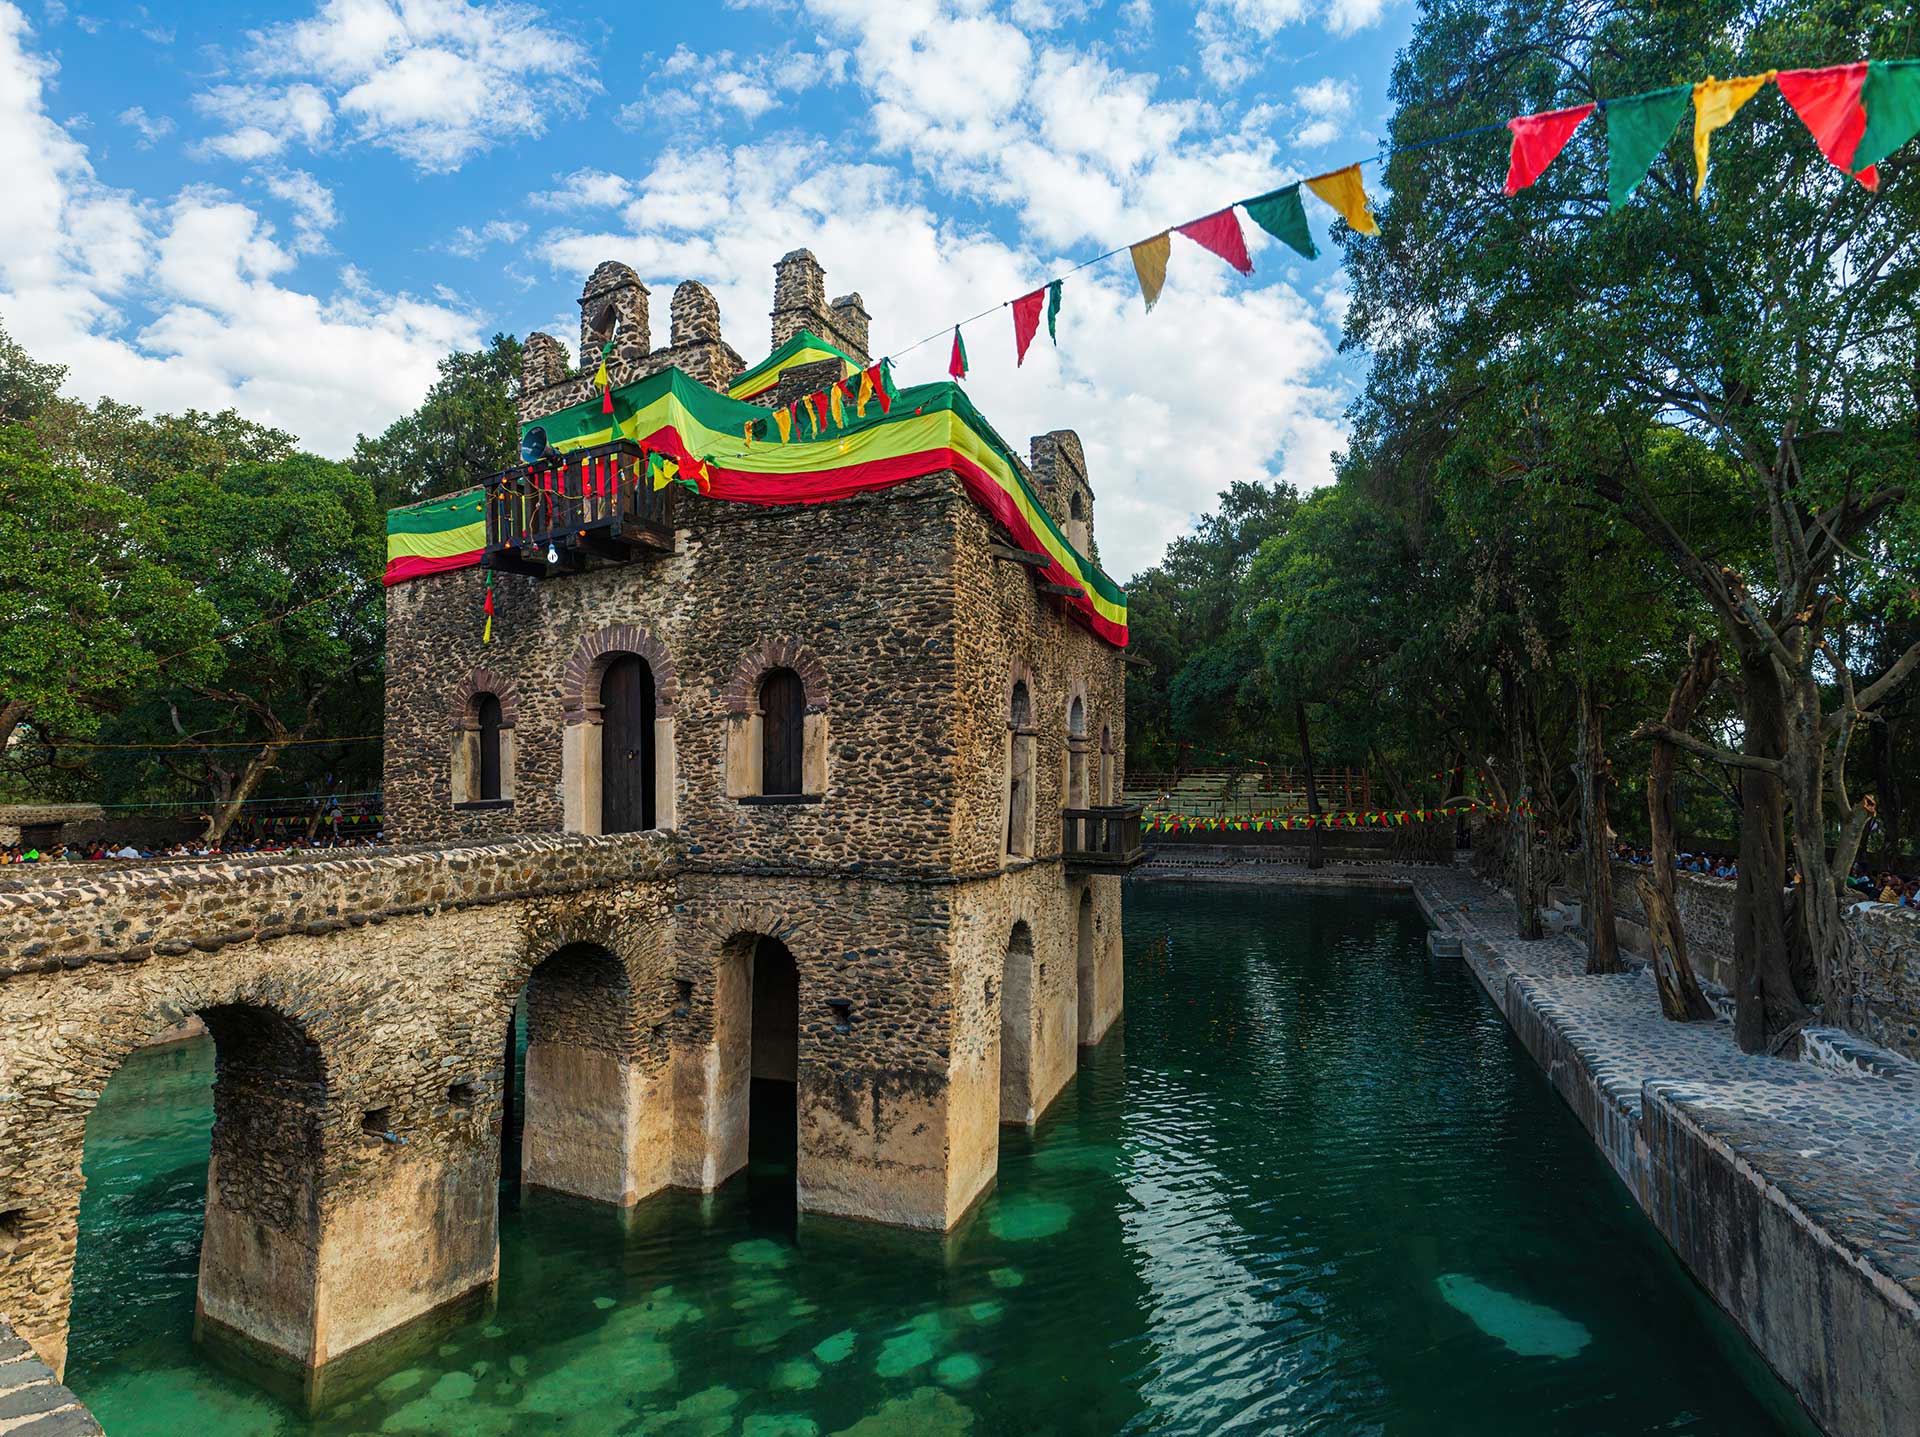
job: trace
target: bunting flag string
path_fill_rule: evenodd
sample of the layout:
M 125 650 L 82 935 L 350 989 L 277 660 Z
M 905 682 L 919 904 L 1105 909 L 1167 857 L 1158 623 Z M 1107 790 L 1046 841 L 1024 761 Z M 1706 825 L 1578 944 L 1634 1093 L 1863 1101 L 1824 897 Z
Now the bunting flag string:
M 1043 311 L 1050 339 L 1057 346 L 1064 277 L 1127 253 L 1147 312 L 1154 310 L 1167 281 L 1171 234 L 1176 230 L 1247 275 L 1254 269 L 1237 208 L 1267 234 L 1307 260 L 1319 257 L 1302 201 L 1302 187 L 1327 204 L 1357 235 L 1380 235 L 1362 175 L 1362 163 L 1384 163 L 1397 155 L 1504 129 L 1510 139 L 1505 191 L 1510 197 L 1535 184 L 1597 110 L 1605 116 L 1608 209 L 1617 212 L 1626 206 L 1672 138 L 1689 100 L 1694 108 L 1695 197 L 1703 192 L 1713 136 L 1769 83 L 1776 85 L 1829 161 L 1871 191 L 1879 185 L 1878 165 L 1920 134 L 1920 59 L 1896 59 L 1777 71 L 1673 85 L 1480 125 L 1400 146 L 1359 162 L 1265 192 L 1089 258 L 1036 288 L 894 351 L 894 359 L 950 333 L 949 376 L 958 381 L 970 372 L 963 327 L 1003 308 L 1012 310 L 1016 367 L 1024 365 Z M 857 415 L 864 417 L 866 400 L 877 397 L 885 414 L 891 402 L 882 359 L 861 374 L 853 388 L 854 362 L 848 359 L 846 378 L 827 393 L 799 401 L 797 410 L 816 439 L 833 423 L 844 425 L 843 401 L 851 398 Z M 774 422 L 784 443 L 795 428 L 795 408 L 789 404 L 785 421 L 776 410 Z M 604 358 L 595 379 L 612 405 Z
M 1507 123 L 1512 135 L 1508 175 L 1505 184 L 1505 194 L 1511 196 L 1532 185 L 1564 148 L 1574 132 L 1597 107 L 1590 104 L 1510 119 Z
M 1141 824 L 1144 833 L 1264 833 L 1311 830 L 1317 828 L 1333 830 L 1401 827 L 1477 813 L 1498 819 L 1530 814 L 1530 806 L 1524 802 L 1517 806 L 1495 805 L 1473 798 L 1438 806 L 1410 809 L 1330 812 L 1318 815 L 1249 814 L 1245 815 L 1201 816 L 1182 814 L 1149 814 Z
M 1761 74 L 1718 81 L 1712 76 L 1694 86 L 1692 94 L 1695 116 L 1693 144 L 1696 167 L 1694 193 L 1697 198 L 1703 190 L 1708 167 L 1711 135 L 1729 123 L 1742 106 L 1776 76 L 1774 71 Z

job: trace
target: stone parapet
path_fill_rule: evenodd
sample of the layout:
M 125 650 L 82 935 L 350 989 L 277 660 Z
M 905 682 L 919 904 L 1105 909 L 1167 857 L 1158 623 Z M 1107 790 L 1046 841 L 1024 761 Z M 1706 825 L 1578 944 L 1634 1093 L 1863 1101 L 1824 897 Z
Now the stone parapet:
M 100 1437 L 103 1429 L 71 1391 L 59 1383 L 54 1373 L 22 1338 L 18 1337 L 4 1315 L 0 1315 L 0 1433 L 25 1437 Z
M 0 893 L 0 979 L 100 962 L 128 962 L 298 934 L 313 936 L 400 916 L 579 891 L 667 873 L 677 863 L 678 847 L 665 835 L 567 835 L 526 836 L 495 842 L 326 856 L 312 853 L 117 870 L 97 878 L 66 868 L 55 883 Z

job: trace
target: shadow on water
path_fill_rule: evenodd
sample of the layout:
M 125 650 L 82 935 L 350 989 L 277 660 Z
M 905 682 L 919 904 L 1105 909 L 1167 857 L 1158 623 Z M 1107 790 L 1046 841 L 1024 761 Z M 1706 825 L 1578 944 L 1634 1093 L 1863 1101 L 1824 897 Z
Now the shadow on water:
M 763 1076 L 750 1090 L 748 1172 L 713 1195 L 669 1191 L 624 1212 L 507 1183 L 502 1189 L 500 1279 L 491 1303 L 432 1322 L 327 1374 L 315 1415 L 218 1366 L 193 1345 L 194 1278 L 206 1173 L 211 1054 L 206 1047 L 136 1055 L 109 1086 L 89 1131 L 70 1381 L 116 1437 L 521 1437 L 692 1437 L 1062 1437 L 1225 1432 L 1560 1437 L 1683 1433 L 1717 1437 L 1809 1432 L 1791 1399 L 1682 1271 L 1462 967 L 1426 957 L 1418 914 L 1398 898 L 1148 888 L 1127 897 L 1128 1013 L 1033 1132 L 1002 1130 L 999 1181 L 953 1235 L 922 1234 L 795 1214 L 793 1085 Z

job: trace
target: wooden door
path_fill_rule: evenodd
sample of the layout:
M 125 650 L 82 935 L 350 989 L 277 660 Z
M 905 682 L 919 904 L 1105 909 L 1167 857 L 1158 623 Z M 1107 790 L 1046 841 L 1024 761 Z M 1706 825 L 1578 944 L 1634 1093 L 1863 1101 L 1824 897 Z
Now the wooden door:
M 647 830 L 655 826 L 655 796 L 653 750 L 654 684 L 648 664 L 637 656 L 621 655 L 608 666 L 601 682 L 602 726 L 602 793 L 601 832 L 614 833 Z
M 803 744 L 805 701 L 803 684 L 796 672 L 784 668 L 770 671 L 763 681 L 761 691 L 763 734 L 762 771 L 762 793 L 768 795 L 799 795 L 802 791 Z

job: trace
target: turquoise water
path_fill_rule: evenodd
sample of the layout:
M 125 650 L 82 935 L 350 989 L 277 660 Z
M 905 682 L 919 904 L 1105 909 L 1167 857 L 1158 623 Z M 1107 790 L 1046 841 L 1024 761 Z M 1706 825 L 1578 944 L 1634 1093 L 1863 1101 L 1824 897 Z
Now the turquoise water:
M 942 1242 L 853 1225 L 794 1223 L 776 1175 L 706 1197 L 666 1193 L 626 1216 L 555 1198 L 506 1199 L 497 1306 L 448 1332 L 364 1394 L 311 1420 L 198 1358 L 190 1341 L 212 1061 L 205 1044 L 137 1056 L 113 1080 L 90 1127 L 69 1381 L 116 1437 L 444 1434 L 924 1437 L 1117 1433 L 1580 1434 L 1805 1432 L 1789 1398 L 1683 1274 L 1458 962 L 1427 958 L 1418 913 L 1402 899 L 1147 886 L 1126 898 L 1128 1015 L 1033 1135 L 1003 1134 L 1000 1185 L 964 1230 Z

